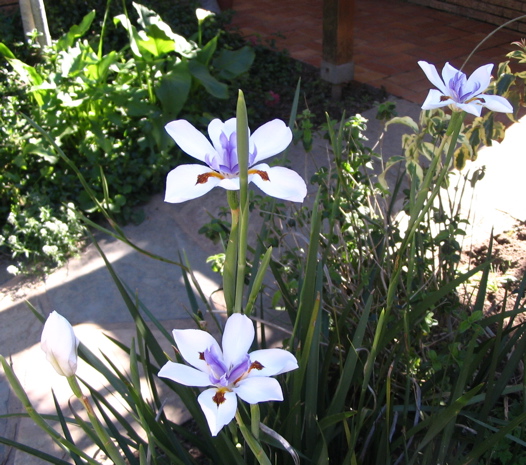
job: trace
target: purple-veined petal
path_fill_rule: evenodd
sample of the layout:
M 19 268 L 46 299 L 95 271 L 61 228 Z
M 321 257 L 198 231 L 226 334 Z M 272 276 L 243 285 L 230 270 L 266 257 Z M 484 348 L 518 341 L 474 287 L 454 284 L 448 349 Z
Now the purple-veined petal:
M 202 357 L 202 355 L 206 349 L 214 348 L 213 350 L 218 354 L 222 354 L 219 345 L 212 335 L 204 331 L 196 329 L 187 329 L 185 330 L 173 330 L 173 334 L 177 347 L 185 361 L 187 362 L 202 372 L 209 373 L 209 369 L 207 363 Z
M 267 158 L 278 154 L 284 151 L 289 145 L 292 140 L 292 131 L 286 126 L 284 122 L 278 119 L 275 119 L 261 126 L 254 132 L 250 138 L 250 144 L 255 146 L 257 149 L 257 154 L 254 163 L 257 163 Z
M 161 369 L 158 374 L 159 377 L 163 377 L 184 385 L 187 386 L 201 387 L 210 386 L 211 384 L 208 374 L 194 368 L 179 363 L 167 362 Z
M 432 84 L 436 87 L 444 94 L 449 94 L 449 89 L 448 91 L 447 82 L 445 85 L 437 71 L 435 66 L 424 61 L 419 61 L 418 64 L 424 72 L 426 76 Z
M 489 64 L 480 67 L 473 72 L 467 81 L 466 86 L 467 91 L 472 92 L 478 88 L 474 94 L 477 95 L 485 91 L 489 85 L 491 80 L 491 73 L 493 68 L 493 64 Z
M 241 361 L 243 357 L 247 354 L 254 339 L 255 333 L 253 322 L 246 316 L 239 313 L 234 313 L 227 320 L 223 334 L 222 342 L 224 362 L 229 368 Z
M 222 154 L 222 147 L 220 141 L 220 135 L 224 132 L 224 128 L 225 124 L 219 119 L 214 119 L 209 123 L 208 128 L 208 133 L 211 141 L 215 149 L 218 154 Z
M 446 100 L 442 100 L 443 94 L 439 90 L 435 89 L 431 89 L 428 94 L 421 108 L 424 110 L 429 110 L 438 108 L 452 104 L 456 103 L 452 99 L 448 98 Z
M 480 116 L 482 108 L 482 105 L 479 103 L 471 102 L 469 103 L 455 103 L 455 106 L 459 109 L 466 112 L 474 115 L 475 116 Z
M 452 96 L 450 84 L 453 81 L 457 81 L 459 80 L 465 83 L 466 79 L 466 74 L 458 70 L 451 65 L 447 62 L 444 66 L 442 72 L 442 81 L 443 81 L 447 91 L 446 90 L 445 95 Z M 439 88 L 440 90 L 444 89 Z
M 238 383 L 238 385 L 234 388 L 234 392 L 247 403 L 252 404 L 269 401 L 282 401 L 283 399 L 282 389 L 279 383 L 276 379 L 267 377 L 254 377 L 252 378 L 247 378 Z
M 219 390 L 213 388 L 203 391 L 198 397 L 198 401 L 207 420 L 212 436 L 216 436 L 223 427 L 232 421 L 235 415 L 237 408 L 237 400 L 236 395 L 232 392 L 227 391 L 223 392 L 224 400 L 219 406 L 213 399 Z
M 271 168 L 266 164 L 259 164 L 250 169 L 266 172 L 268 176 L 268 181 L 258 174 L 251 174 L 248 179 L 255 184 L 266 194 L 276 198 L 298 202 L 302 202 L 307 194 L 307 188 L 304 180 L 294 171 L 287 168 L 277 166 Z
M 189 155 L 201 161 L 205 162 L 205 158 L 207 154 L 212 154 L 216 151 L 205 136 L 186 120 L 177 120 L 166 124 L 165 128 L 168 133 L 182 150 Z
M 484 103 L 482 103 L 485 107 L 492 111 L 507 113 L 513 113 L 513 109 L 512 105 L 508 101 L 508 100 L 503 97 L 495 95 L 482 94 L 477 97 L 483 99 Z
M 180 165 L 168 173 L 166 182 L 165 201 L 171 203 L 178 203 L 193 199 L 204 195 L 220 183 L 221 179 L 212 175 L 203 183 L 197 183 L 198 176 L 204 174 L 212 172 L 209 167 L 202 165 Z
M 265 349 L 253 351 L 249 354 L 251 363 L 258 361 L 264 368 L 260 370 L 256 369 L 252 369 L 249 373 L 248 377 L 264 377 L 273 376 L 290 371 L 298 368 L 297 360 L 293 354 L 285 350 L 276 348 L 274 349 Z

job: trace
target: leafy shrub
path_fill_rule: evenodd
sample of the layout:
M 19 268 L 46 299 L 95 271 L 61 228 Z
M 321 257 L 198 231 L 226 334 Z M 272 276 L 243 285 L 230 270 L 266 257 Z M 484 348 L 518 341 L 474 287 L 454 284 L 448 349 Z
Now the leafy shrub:
M 155 12 L 135 3 L 137 27 L 127 14 L 116 15 L 114 21 L 122 30 L 129 44 L 121 49 L 103 53 L 104 36 L 98 38 L 91 32 L 96 11 L 89 12 L 79 25 L 75 26 L 51 47 L 42 51 L 43 59 L 33 66 L 18 59 L 6 45 L 0 43 L 0 51 L 16 73 L 4 74 L 5 102 L 2 112 L 3 125 L 0 158 L 3 168 L 1 191 L 4 195 L 0 212 L 3 218 L 3 238 L 17 237 L 17 245 L 4 239 L 3 245 L 11 250 L 14 256 L 24 255 L 32 261 L 42 257 L 48 260 L 39 236 L 32 233 L 34 221 L 41 221 L 33 214 L 42 208 L 59 218 L 62 204 L 71 202 L 86 214 L 96 213 L 97 206 L 78 185 L 76 173 L 56 155 L 54 144 L 62 149 L 97 193 L 101 203 L 123 221 L 139 221 L 141 216 L 131 209 L 163 186 L 164 174 L 175 164 L 169 151 L 173 144 L 164 132 L 164 124 L 183 112 L 192 114 L 191 119 L 208 122 L 202 110 L 211 99 L 225 100 L 229 94 L 228 82 L 247 71 L 253 60 L 253 51 L 246 46 L 236 50 L 218 48 L 219 31 L 203 45 L 176 34 Z M 78 239 L 78 232 L 75 225 L 71 237 L 63 239 L 70 245 Z M 63 259 L 59 251 L 70 252 L 69 248 L 60 247 L 53 255 L 59 264 Z M 18 218 L 16 232 L 13 223 L 4 221 L 11 212 Z M 203 26 L 206 31 L 201 37 L 210 37 L 210 28 Z

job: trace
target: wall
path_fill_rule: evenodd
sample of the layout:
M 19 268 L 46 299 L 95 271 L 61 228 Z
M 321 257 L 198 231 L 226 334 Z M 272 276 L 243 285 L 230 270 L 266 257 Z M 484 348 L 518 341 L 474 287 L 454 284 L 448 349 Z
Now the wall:
M 522 15 L 526 15 L 526 0 L 408 0 L 409 2 L 427 6 L 462 16 L 482 21 L 499 26 L 510 20 Z M 526 33 L 526 19 L 512 23 L 506 28 Z

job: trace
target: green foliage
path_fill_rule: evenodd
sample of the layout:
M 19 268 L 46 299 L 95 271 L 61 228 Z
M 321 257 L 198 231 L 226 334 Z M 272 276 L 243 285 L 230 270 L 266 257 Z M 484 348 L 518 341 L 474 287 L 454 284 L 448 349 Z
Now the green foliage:
M 49 48 L 42 51 L 42 58 L 34 66 L 19 60 L 5 44 L 0 44 L 0 51 L 14 72 L 4 72 L 4 102 L 0 116 L 2 121 L 0 155 L 2 165 L 0 218 L 5 238 L 17 237 L 16 242 L 6 240 L 0 243 L 11 251 L 13 258 L 27 257 L 31 263 L 51 256 L 43 252 L 46 241 L 32 232 L 40 221 L 34 214 L 42 209 L 59 218 L 62 204 L 70 202 L 87 215 L 97 213 L 97 206 L 78 185 L 77 177 L 60 159 L 49 144 L 48 134 L 74 163 L 95 191 L 105 207 L 123 221 L 140 221 L 140 215 L 132 208 L 163 186 L 164 174 L 175 164 L 169 151 L 174 144 L 164 130 L 164 125 L 184 111 L 193 112 L 193 119 L 201 120 L 205 101 L 228 98 L 228 82 L 249 69 L 254 57 L 253 51 L 246 46 L 236 50 L 223 49 L 218 46 L 219 31 L 201 47 L 173 31 L 156 13 L 141 5 L 133 4 L 137 19 L 137 27 L 126 13 L 117 15 L 113 21 L 123 29 L 129 45 L 103 53 L 105 37 L 93 35 L 95 11 L 90 12 Z M 78 242 L 78 227 L 72 224 L 64 233 L 68 247 L 60 246 L 52 256 L 59 265 Z M 5 220 L 11 212 L 17 217 L 17 226 Z M 31 126 L 22 114 L 26 114 L 38 126 Z M 205 21 L 205 37 L 211 35 Z

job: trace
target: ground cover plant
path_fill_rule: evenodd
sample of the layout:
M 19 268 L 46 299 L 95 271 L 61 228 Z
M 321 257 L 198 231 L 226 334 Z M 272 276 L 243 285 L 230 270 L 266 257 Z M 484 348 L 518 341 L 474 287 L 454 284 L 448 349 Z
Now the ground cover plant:
M 218 47 L 220 31 L 206 18 L 193 17 L 197 35 L 194 41 L 174 32 L 155 12 L 139 4 L 133 4 L 134 16 L 125 11 L 112 20 L 128 43 L 120 48 L 105 52 L 107 15 L 94 35 L 96 11 L 92 10 L 48 49 L 39 50 L 40 58 L 33 65 L 18 59 L 6 44 L 1 44 L 0 50 L 9 67 L 3 78 L 2 143 L 2 244 L 14 256 L 39 265 L 60 264 L 75 247 L 81 233 L 78 222 L 74 220 L 77 210 L 87 214 L 97 213 L 97 207 L 76 184 L 76 175 L 53 154 L 48 142 L 28 121 L 26 116 L 52 136 L 104 200 L 104 205 L 125 221 L 141 221 L 133 207 L 161 188 L 168 167 L 173 161 L 168 153 L 171 144 L 162 127 L 168 121 L 184 111 L 198 121 L 207 121 L 205 106 L 197 103 L 213 99 L 224 100 L 228 98 L 228 82 L 248 70 L 255 56 L 248 45 L 232 49 Z M 62 243 L 58 242 L 52 234 L 55 222 L 61 225 Z
M 338 122 L 327 117 L 325 129 L 332 157 L 330 165 L 319 170 L 312 179 L 317 191 L 311 205 L 301 206 L 307 191 L 306 181 L 285 166 L 287 157 L 272 159 L 287 148 L 294 136 L 300 90 L 295 91 L 289 123 L 273 118 L 263 124 L 252 124 L 243 91 L 238 94 L 235 116 L 211 119 L 206 136 L 199 131 L 199 122 L 180 117 L 165 125 L 166 132 L 185 153 L 199 162 L 174 165 L 167 179 L 166 202 L 196 202 L 207 192 L 225 193 L 227 214 L 204 231 L 224 245 L 214 265 L 222 273 L 226 323 L 218 321 L 223 336 L 220 344 L 205 329 L 203 314 L 211 305 L 197 288 L 189 263 L 172 263 L 182 271 L 197 329 L 169 331 L 119 278 L 102 252 L 110 273 L 136 325 L 137 337 L 129 346 L 114 341 L 129 357 L 129 372 L 118 368 L 110 359 L 95 355 L 87 345 L 80 344 L 71 325 L 55 311 L 47 319 L 33 308 L 36 316 L 43 322 L 42 347 L 54 369 L 66 379 L 84 411 L 57 406 L 56 415 L 45 417 L 36 412 L 9 362 L 0 356 L 5 375 L 29 416 L 77 464 L 98 464 L 72 439 L 72 425 L 81 429 L 115 464 L 196 464 L 190 450 L 199 450 L 201 464 L 490 464 L 521 463 L 526 445 L 524 382 L 525 323 L 518 318 L 524 311 L 526 276 L 514 283 L 512 308 L 490 315 L 483 312 L 489 286 L 493 240 L 489 242 L 486 257 L 471 269 L 460 271 L 460 240 L 466 219 L 461 217 L 454 203 L 442 202 L 452 169 L 461 169 L 469 158 L 475 157 L 480 144 L 503 137 L 504 128 L 493 112 L 506 113 L 512 120 L 524 104 L 522 88 L 526 75 L 507 62 L 500 65 L 491 84 L 492 66 L 481 67 L 470 77 L 446 64 L 441 78 L 433 64 L 419 62 L 432 87 L 418 122 L 402 115 L 391 118 L 393 108 L 388 103 L 378 108 L 387 128 L 402 123 L 410 129 L 401 142 L 402 150 L 377 178 L 369 168 L 379 157 L 363 143 L 366 120 L 359 115 L 343 116 Z M 80 189 L 115 229 L 107 230 L 86 218 L 87 223 L 127 242 L 106 201 L 56 140 L 30 118 L 26 122 L 49 146 L 49 156 L 60 158 L 77 177 Z M 126 407 L 125 416 L 115 409 L 106 396 L 75 375 L 78 363 L 87 363 L 99 371 Z M 163 389 L 177 394 L 193 417 L 192 429 L 176 424 L 165 415 Z M 255 337 L 254 320 L 267 326 L 278 311 L 286 333 L 277 347 L 269 347 L 264 336 Z M 69 462 L 2 437 L 0 441 L 58 465 Z M 478 275 L 472 301 L 460 301 L 458 289 Z M 520 65 L 526 61 L 526 48 L 522 44 L 508 57 Z M 249 224 L 258 213 L 265 219 L 257 235 L 249 235 Z M 154 324 L 173 351 L 165 352 L 149 326 Z M 394 204 L 401 199 L 404 222 L 394 218 Z M 249 191 L 249 183 L 257 184 L 270 199 Z M 395 165 L 402 166 L 402 176 L 391 176 Z M 305 130 L 300 133 L 308 149 L 308 136 Z

